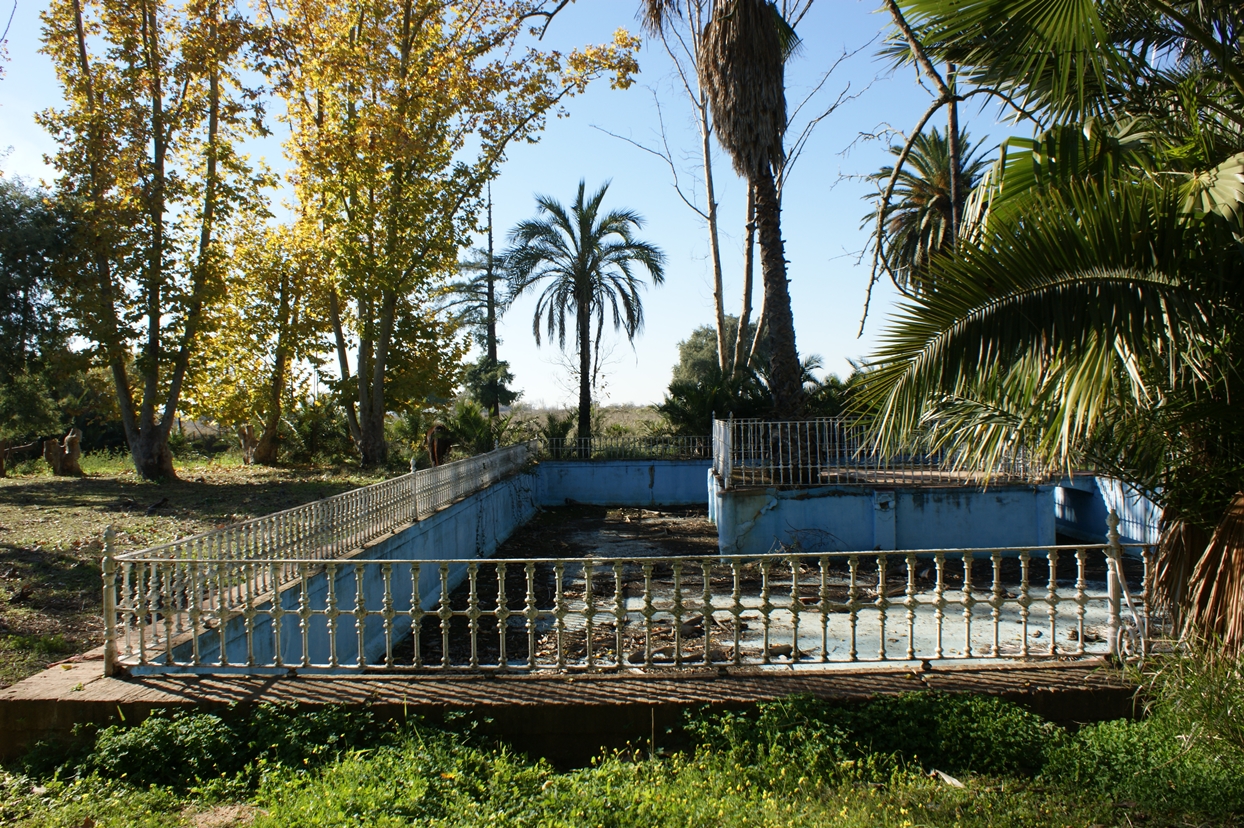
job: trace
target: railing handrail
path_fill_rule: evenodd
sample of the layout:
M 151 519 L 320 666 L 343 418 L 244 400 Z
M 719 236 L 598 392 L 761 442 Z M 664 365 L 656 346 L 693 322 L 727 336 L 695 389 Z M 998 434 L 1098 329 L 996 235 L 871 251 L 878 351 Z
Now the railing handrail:
M 1006 556 L 1026 552 L 1030 553 L 1101 551 L 1113 548 L 1109 542 L 998 547 L 932 548 L 883 550 L 842 550 L 809 552 L 793 550 L 773 551 L 759 554 L 710 552 L 697 555 L 551 557 L 423 558 L 375 558 L 353 557 L 336 561 L 305 557 L 271 558 L 238 560 L 237 563 L 258 562 L 266 564 L 330 564 L 352 566 L 358 564 L 416 564 L 437 566 L 444 564 L 455 566 L 486 562 L 490 564 L 523 565 L 528 563 L 597 564 L 648 562 L 655 563 L 695 562 L 710 560 L 725 564 L 735 561 L 743 562 L 785 559 L 849 558 L 859 556 L 884 557 L 928 556 L 936 554 L 986 556 L 996 552 Z M 115 559 L 136 563 L 159 563 L 198 559 L 172 559 L 165 557 L 134 557 L 139 553 L 130 553 Z M 1145 550 L 1153 548 L 1153 544 L 1120 542 L 1116 546 L 1122 550 Z
M 535 450 L 535 440 L 502 447 L 490 452 L 439 466 L 408 473 L 279 511 L 235 522 L 199 533 L 179 538 L 136 551 L 116 554 L 116 560 L 139 560 L 145 555 L 155 560 L 157 553 L 185 545 L 206 542 L 213 538 L 293 517 L 337 504 L 363 500 L 371 493 L 388 488 L 397 488 L 414 483 L 413 490 L 417 491 L 419 482 L 430 477 L 467 469 L 473 466 L 486 466 L 490 460 L 501 459 L 521 451 L 530 456 Z M 390 526 L 404 525 L 407 516 L 393 516 Z

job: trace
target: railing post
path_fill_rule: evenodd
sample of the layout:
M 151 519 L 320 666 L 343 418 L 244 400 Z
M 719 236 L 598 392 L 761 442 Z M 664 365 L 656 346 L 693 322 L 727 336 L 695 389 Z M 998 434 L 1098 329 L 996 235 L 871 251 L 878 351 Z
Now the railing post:
M 116 675 L 116 596 L 114 547 L 115 529 L 110 525 L 104 532 L 104 552 L 101 564 L 103 585 L 103 612 L 105 631 L 104 658 L 104 676 L 109 677 Z
M 732 411 L 728 416 L 725 432 L 724 445 L 723 449 L 725 458 L 724 468 L 725 472 L 725 478 L 722 486 L 726 489 L 731 489 L 732 473 L 733 446 L 734 428 L 734 417 Z
M 1110 654 L 1115 657 L 1119 657 L 1118 638 L 1121 615 L 1121 587 L 1119 578 L 1121 571 L 1121 545 L 1118 530 L 1119 516 L 1113 508 L 1107 516 L 1108 536 L 1107 587 L 1109 611 L 1108 620 L 1108 641 Z
M 409 523 L 413 524 L 419 522 L 418 485 L 418 475 L 415 468 L 415 459 L 412 458 L 411 465 L 412 469 L 411 474 L 411 510 Z

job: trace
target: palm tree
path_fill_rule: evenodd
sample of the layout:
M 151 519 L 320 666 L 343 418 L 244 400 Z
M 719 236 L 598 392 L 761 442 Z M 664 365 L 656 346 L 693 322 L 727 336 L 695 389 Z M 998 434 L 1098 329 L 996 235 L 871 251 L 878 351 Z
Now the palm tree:
M 775 177 L 784 159 L 783 140 L 787 120 L 784 87 L 784 63 L 796 41 L 793 30 L 770 0 L 725 0 L 716 4 L 703 32 L 698 67 L 701 85 L 707 93 L 718 140 L 732 158 L 735 171 L 752 185 L 755 201 L 755 220 L 760 246 L 765 315 L 770 344 L 770 375 L 775 415 L 784 418 L 798 417 L 803 410 L 803 393 L 787 279 L 787 271 L 780 222 L 780 200 Z M 649 29 L 659 32 L 668 16 L 683 13 L 681 0 L 642 0 L 642 12 Z
M 965 130 L 960 132 L 959 190 L 952 210 L 950 148 L 947 136 L 935 129 L 917 136 L 898 178 L 884 223 L 883 261 L 897 287 L 904 293 L 919 293 L 928 289 L 926 277 L 929 260 L 937 253 L 954 248 L 956 227 L 964 235 L 963 218 L 969 194 L 979 181 L 989 162 L 973 146 Z M 893 167 L 885 166 L 869 177 L 872 181 L 887 182 L 893 173 Z M 864 225 L 876 224 L 876 210 L 864 217 Z M 893 145 L 889 151 L 896 156 L 901 155 L 902 147 Z
M 565 348 L 568 315 L 572 314 L 579 355 L 580 390 L 578 416 L 578 437 L 585 441 L 591 438 L 591 394 L 593 338 L 599 346 L 608 310 L 614 330 L 622 329 L 631 341 L 643 327 L 643 310 L 640 292 L 645 283 L 632 271 L 636 263 L 648 271 L 654 285 L 664 283 L 664 254 L 655 246 L 635 238 L 633 232 L 644 225 L 640 214 L 630 210 L 615 210 L 601 214 L 601 205 L 609 185 L 608 181 L 591 197 L 585 195 L 585 182 L 581 181 L 569 212 L 551 196 L 537 196 L 538 217 L 518 224 L 509 235 L 510 249 L 504 254 L 515 296 L 542 282 L 533 319 L 533 333 L 539 346 L 543 322 L 549 340 L 556 336 L 559 347 Z
M 1244 424 L 1233 406 L 1244 342 L 1244 256 L 1237 242 L 1244 228 L 1244 54 L 1238 46 L 1244 11 L 1235 3 L 1145 1 L 1040 5 L 1018 0 L 909 0 L 902 5 L 932 58 L 960 65 L 960 77 L 1025 108 L 1047 128 L 1031 141 L 1010 141 L 982 187 L 982 229 L 953 252 L 929 259 L 927 277 L 937 288 L 911 297 L 893 317 L 861 383 L 860 402 L 875 405 L 881 448 L 897 448 L 925 431 L 980 470 L 1021 446 L 1055 472 L 1088 464 L 1130 483 L 1164 506 L 1158 587 L 1168 607 L 1190 632 L 1218 637 L 1227 648 L 1244 650 Z

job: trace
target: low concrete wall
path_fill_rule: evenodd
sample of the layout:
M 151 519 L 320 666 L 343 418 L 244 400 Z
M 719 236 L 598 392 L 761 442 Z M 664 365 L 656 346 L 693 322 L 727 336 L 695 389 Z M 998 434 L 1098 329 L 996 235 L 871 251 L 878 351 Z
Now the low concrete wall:
M 780 546 L 797 546 L 805 552 L 1028 546 L 1052 545 L 1055 539 L 1053 486 L 1023 486 L 871 489 L 853 486 L 828 486 L 795 490 L 743 489 L 722 490 L 713 478 L 710 482 L 711 508 L 719 528 L 719 546 L 723 554 L 763 554 Z
M 568 499 L 582 504 L 612 506 L 644 506 L 703 505 L 706 499 L 705 476 L 711 467 L 710 460 L 634 460 L 554 461 L 544 460 L 539 465 L 541 493 L 540 503 L 547 506 L 564 505 Z
M 503 542 L 537 512 L 538 471 L 516 474 L 365 547 L 353 556 L 375 561 L 407 559 L 474 559 L 490 557 Z M 354 612 L 359 588 L 359 571 L 349 557 L 338 560 L 333 585 L 337 606 L 336 659 L 342 666 L 358 664 L 359 638 Z M 287 666 L 298 667 L 303 655 L 302 633 L 297 613 L 302 597 L 301 584 L 286 586 L 279 596 L 283 613 L 280 635 L 281 657 Z M 275 661 L 274 620 L 270 601 L 258 606 L 251 636 L 254 659 L 259 665 Z M 370 563 L 361 566 L 363 605 L 370 613 L 378 613 L 383 606 L 385 572 L 382 564 Z M 317 613 L 308 621 L 307 646 L 311 663 L 322 664 L 329 662 L 331 641 L 325 616 Z M 384 618 L 370 614 L 363 624 L 363 646 L 366 663 L 381 661 L 385 653 Z M 244 619 L 236 616 L 225 626 L 226 651 L 230 665 L 245 665 L 247 660 L 247 637 Z M 392 565 L 389 572 L 393 605 L 401 613 L 410 608 L 413 586 L 410 565 Z M 329 580 L 323 565 L 316 565 L 308 579 L 307 600 L 313 612 L 322 613 L 328 606 Z M 421 567 L 418 582 L 421 606 L 426 610 L 434 608 L 441 598 L 440 570 L 436 567 Z M 200 636 L 200 659 L 205 662 L 217 661 L 221 647 L 218 635 Z M 398 614 L 393 620 L 392 640 L 399 641 L 412 629 L 409 615 Z M 450 566 L 447 580 L 451 591 L 466 577 L 466 566 Z M 177 660 L 189 659 L 191 645 L 188 641 L 175 651 Z
M 1120 520 L 1118 530 L 1123 543 L 1157 543 L 1161 509 L 1149 499 L 1123 482 L 1113 478 L 1089 475 L 1080 475 L 1073 478 L 1064 479 L 1057 487 L 1055 495 L 1055 508 L 1057 531 L 1076 539 L 1091 542 L 1105 542 L 1108 529 L 1106 519 L 1112 509 L 1118 513 Z

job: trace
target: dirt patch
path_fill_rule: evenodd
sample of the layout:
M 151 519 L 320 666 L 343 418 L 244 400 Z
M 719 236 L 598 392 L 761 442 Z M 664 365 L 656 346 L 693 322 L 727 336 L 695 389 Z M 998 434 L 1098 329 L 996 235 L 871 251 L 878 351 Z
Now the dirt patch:
M 78 479 L 37 476 L 0 479 L 0 689 L 57 661 L 100 645 L 102 638 L 100 563 L 103 530 L 110 525 L 117 528 L 117 551 L 134 550 L 330 496 L 379 479 L 348 471 L 303 470 L 212 466 L 182 470 L 183 480 L 165 485 L 141 481 L 131 473 L 90 476 Z
M 225 805 L 215 807 L 205 811 L 187 810 L 183 815 L 189 824 L 195 828 L 238 828 L 251 825 L 256 817 L 261 813 L 260 809 L 250 805 Z

